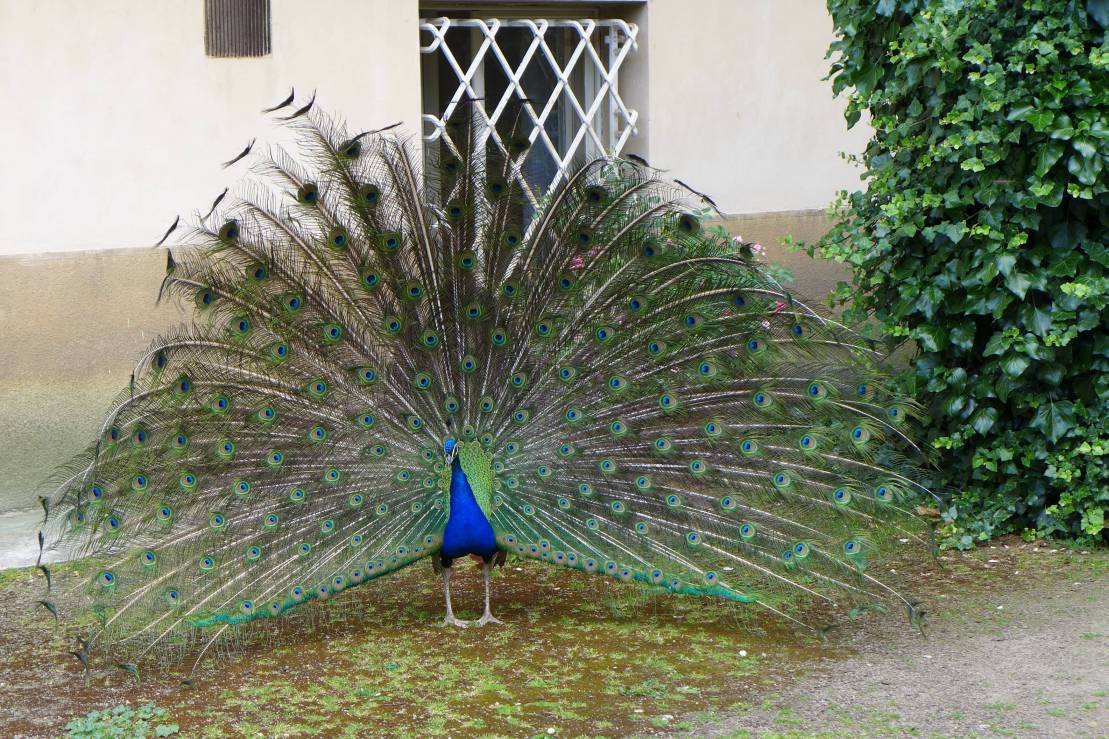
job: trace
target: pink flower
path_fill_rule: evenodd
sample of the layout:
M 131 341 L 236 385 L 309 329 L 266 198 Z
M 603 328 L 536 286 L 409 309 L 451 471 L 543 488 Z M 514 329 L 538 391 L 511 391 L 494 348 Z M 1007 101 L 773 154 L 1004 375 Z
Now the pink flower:
M 568 267 L 572 270 L 577 270 L 583 268 L 585 264 L 584 258 L 580 255 L 574 255 L 571 260 Z
M 776 303 L 774 311 L 775 314 L 779 313 L 786 308 L 786 304 L 779 300 Z
M 757 255 L 762 255 L 765 251 L 763 246 L 759 243 L 754 243 L 751 247 L 752 252 Z

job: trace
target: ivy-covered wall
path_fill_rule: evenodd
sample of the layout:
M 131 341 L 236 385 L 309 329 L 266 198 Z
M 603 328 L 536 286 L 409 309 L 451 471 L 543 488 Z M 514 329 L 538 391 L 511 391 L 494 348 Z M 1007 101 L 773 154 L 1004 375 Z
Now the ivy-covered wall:
M 931 412 L 926 433 L 939 454 L 935 483 L 951 504 L 943 514 L 948 542 L 961 546 L 1011 530 L 1104 542 L 1109 501 L 1109 232 L 1109 41 L 1109 0 L 827 0 L 838 38 L 829 52 L 834 90 L 847 98 L 850 126 L 866 111 L 875 132 L 862 157 L 867 190 L 842 194 L 837 204 L 841 221 L 817 247 L 823 254 L 852 264 L 855 284 L 840 286 L 839 297 L 852 317 L 874 316 L 878 333 L 893 343 L 914 340 L 918 351 L 906 379 Z

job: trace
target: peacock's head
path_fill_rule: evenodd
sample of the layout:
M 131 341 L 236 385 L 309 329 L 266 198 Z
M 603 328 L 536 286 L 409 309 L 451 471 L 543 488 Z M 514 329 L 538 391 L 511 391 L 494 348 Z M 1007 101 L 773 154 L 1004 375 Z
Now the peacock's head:
M 455 449 L 457 444 L 456 440 L 452 437 L 449 437 L 444 440 L 443 444 L 445 455 L 450 459 Z

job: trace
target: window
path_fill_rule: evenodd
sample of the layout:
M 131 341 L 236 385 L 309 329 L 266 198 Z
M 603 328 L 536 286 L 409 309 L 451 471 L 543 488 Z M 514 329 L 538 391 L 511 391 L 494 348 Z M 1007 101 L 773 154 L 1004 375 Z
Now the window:
M 482 100 L 472 108 L 483 126 L 487 144 L 504 150 L 505 118 L 522 114 L 531 145 L 518 176 L 533 207 L 537 194 L 557 184 L 576 159 L 619 154 L 634 131 L 638 113 L 629 109 L 619 95 L 619 68 L 634 48 L 638 27 L 622 20 L 440 18 L 422 21 L 424 142 L 452 146 L 445 122 L 470 100 Z
M 268 55 L 271 50 L 270 0 L 205 0 L 205 46 L 207 55 L 213 57 L 254 57 Z

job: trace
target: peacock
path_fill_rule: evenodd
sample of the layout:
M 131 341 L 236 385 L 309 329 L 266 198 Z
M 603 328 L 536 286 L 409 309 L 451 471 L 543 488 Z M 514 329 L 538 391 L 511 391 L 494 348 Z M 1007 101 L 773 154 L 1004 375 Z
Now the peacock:
M 528 151 L 539 129 L 484 130 L 469 114 L 447 123 L 442 145 L 422 150 L 393 126 L 355 134 L 309 104 L 284 118 L 296 144 L 255 153 L 253 142 L 234 161 L 253 162 L 248 174 L 187 229 L 177 220 L 157 246 L 169 249 L 160 297 L 195 305 L 192 320 L 150 345 L 87 451 L 57 473 L 38 541 L 100 562 L 79 593 L 80 608 L 97 618 L 91 641 L 130 647 L 138 660 L 160 645 L 212 639 L 248 623 L 277 617 L 429 558 L 442 582 L 446 627 L 498 624 L 490 608 L 491 570 L 511 555 L 678 594 L 747 603 L 792 618 L 777 594 L 792 591 L 842 608 L 909 599 L 867 570 L 886 537 L 914 535 L 909 501 L 926 493 L 908 420 L 921 410 L 894 389 L 872 346 L 774 281 L 746 244 L 707 222 L 715 206 L 637 157 L 582 161 L 561 182 L 533 200 L 526 189 Z M 475 623 L 454 616 L 450 592 L 452 570 L 468 557 L 481 562 L 485 610 Z

